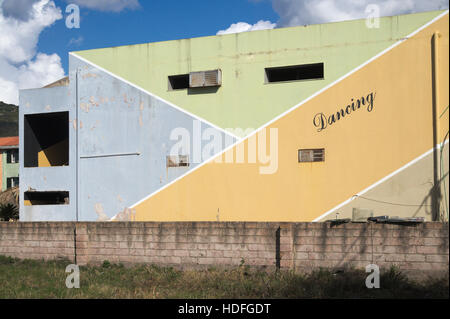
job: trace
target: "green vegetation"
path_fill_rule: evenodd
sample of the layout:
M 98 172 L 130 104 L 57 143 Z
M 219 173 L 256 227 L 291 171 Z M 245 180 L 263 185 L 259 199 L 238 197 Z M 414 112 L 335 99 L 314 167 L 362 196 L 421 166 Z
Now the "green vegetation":
M 1 101 L 0 102 L 0 137 L 18 136 L 18 106 L 11 104 L 7 104 Z
M 102 266 L 80 267 L 80 288 L 66 289 L 65 281 L 68 274 L 64 271 L 69 261 L 50 261 L 22 260 L 0 256 L 0 298 L 448 298 L 448 278 L 430 280 L 423 284 L 411 281 L 394 269 L 380 276 L 381 289 L 369 289 L 365 287 L 366 272 L 352 270 L 336 273 L 325 270 L 319 270 L 309 275 L 296 274 L 292 272 L 267 272 L 252 270 L 244 265 L 231 270 L 221 270 L 215 269 L 191 271 L 182 271 L 167 267 L 159 267 L 152 265 L 141 265 L 128 268 L 105 261 Z
M 19 212 L 17 208 L 14 204 L 9 204 L 11 203 L 7 204 L 0 204 L 0 221 L 7 221 L 14 220 L 18 220 L 19 216 Z

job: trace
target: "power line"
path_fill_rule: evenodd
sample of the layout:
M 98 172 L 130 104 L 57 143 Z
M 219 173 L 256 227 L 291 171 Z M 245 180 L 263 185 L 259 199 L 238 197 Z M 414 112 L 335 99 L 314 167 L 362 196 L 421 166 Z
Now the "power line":
M 387 204 L 392 205 L 401 206 L 416 207 L 429 206 L 433 206 L 431 205 L 427 205 L 423 204 L 421 205 L 403 204 L 390 202 L 373 199 L 358 195 L 354 195 L 353 197 L 357 197 L 365 199 L 371 201 Z

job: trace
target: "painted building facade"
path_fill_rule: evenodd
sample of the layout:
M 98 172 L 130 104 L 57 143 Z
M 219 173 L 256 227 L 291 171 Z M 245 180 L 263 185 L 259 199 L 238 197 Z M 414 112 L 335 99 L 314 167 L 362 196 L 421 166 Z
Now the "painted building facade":
M 0 180 L 1 184 L 0 191 L 5 191 L 6 189 L 19 186 L 19 139 L 18 135 L 13 137 L 4 137 L 0 138 Z
M 20 220 L 74 220 L 85 221 L 108 220 L 161 221 L 321 221 L 338 217 L 356 219 L 384 215 L 404 217 L 424 217 L 428 220 L 448 220 L 448 160 L 449 82 L 448 11 L 435 11 L 381 18 L 379 28 L 369 27 L 364 20 L 295 27 L 74 52 L 69 54 L 69 81 L 63 81 L 63 85 L 20 91 L 20 155 Z

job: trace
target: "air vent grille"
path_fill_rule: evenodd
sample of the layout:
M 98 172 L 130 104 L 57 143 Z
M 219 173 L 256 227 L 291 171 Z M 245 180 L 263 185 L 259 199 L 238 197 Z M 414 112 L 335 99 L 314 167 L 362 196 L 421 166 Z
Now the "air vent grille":
M 189 166 L 189 159 L 188 155 L 176 155 L 174 156 L 167 156 L 166 159 L 166 166 L 169 167 L 176 167 Z
M 189 87 L 193 88 L 200 87 L 209 87 L 220 86 L 222 81 L 221 76 L 221 71 L 222 70 L 219 69 L 215 70 L 196 72 L 191 72 L 189 75 Z
M 321 162 L 325 160 L 325 151 L 322 147 L 322 149 L 302 149 L 298 150 L 298 162 Z

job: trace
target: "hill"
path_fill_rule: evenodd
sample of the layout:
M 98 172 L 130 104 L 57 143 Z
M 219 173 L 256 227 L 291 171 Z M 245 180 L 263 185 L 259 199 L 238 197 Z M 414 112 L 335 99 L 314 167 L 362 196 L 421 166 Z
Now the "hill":
M 0 102 L 0 137 L 14 136 L 18 136 L 18 106 L 11 104 L 7 104 L 1 101 Z

